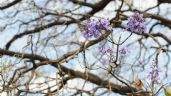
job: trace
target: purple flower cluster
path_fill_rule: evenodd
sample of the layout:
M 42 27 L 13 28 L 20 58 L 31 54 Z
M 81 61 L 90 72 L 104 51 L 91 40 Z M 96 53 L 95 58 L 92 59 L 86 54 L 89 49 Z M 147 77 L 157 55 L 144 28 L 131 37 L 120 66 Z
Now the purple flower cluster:
M 109 60 L 109 63 L 112 63 L 114 61 L 115 53 L 117 52 L 113 52 L 115 51 L 111 48 L 107 47 L 104 45 L 103 45 L 99 47 L 99 53 L 100 51 L 101 55 L 105 55 L 108 56 Z M 123 47 L 119 50 L 120 56 L 120 61 L 124 61 L 124 56 L 128 55 L 130 52 L 129 48 L 126 46 L 127 47 Z
M 95 19 L 91 20 L 85 28 L 85 29 L 83 33 L 84 37 L 88 39 L 90 38 L 94 38 L 92 37 L 96 38 L 100 36 L 102 34 L 103 30 L 108 30 L 106 31 L 112 32 L 113 31 L 111 25 L 110 27 L 110 23 L 107 19 L 101 18 L 99 19 Z
M 145 21 L 143 17 L 143 14 L 139 14 L 137 11 L 134 15 L 128 18 L 127 29 L 128 30 L 132 32 L 139 33 L 147 32 L 146 31 L 146 25 L 144 23 Z
M 100 54 L 101 52 L 103 56 L 104 55 L 106 54 L 107 55 L 109 59 L 109 63 L 112 63 L 114 59 L 114 52 L 111 48 L 107 48 L 104 46 L 100 46 L 102 47 L 99 47 Z
M 155 64 L 151 67 L 152 69 L 149 74 L 149 77 L 152 82 L 157 82 L 158 78 L 159 80 L 159 75 L 160 69 L 157 67 L 159 66 Z

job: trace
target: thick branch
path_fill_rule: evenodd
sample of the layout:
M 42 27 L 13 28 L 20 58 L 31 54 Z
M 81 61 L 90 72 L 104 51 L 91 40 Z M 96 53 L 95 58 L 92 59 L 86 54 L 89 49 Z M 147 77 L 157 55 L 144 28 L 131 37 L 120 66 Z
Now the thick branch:
M 159 3 L 171 3 L 171 0 L 158 0 Z
M 127 86 L 125 86 L 114 84 L 113 83 L 108 81 L 109 80 L 104 80 L 95 75 L 91 73 L 88 73 L 86 74 L 79 71 L 75 71 L 71 69 L 65 67 L 61 65 L 60 68 L 62 71 L 74 77 L 74 78 L 78 78 L 87 79 L 87 75 L 88 77 L 88 81 L 98 85 L 109 89 L 111 88 L 113 92 L 115 92 L 121 94 L 131 93 L 133 91 L 137 91 L 136 89 L 132 87 L 132 89 L 131 89 Z M 42 56 L 34 55 L 35 57 L 34 59 L 42 61 L 43 59 L 43 61 L 47 61 L 49 59 L 47 58 L 39 58 Z M 8 52 L 4 52 L 4 55 L 7 55 L 12 56 L 16 54 L 16 53 L 19 54 L 16 52 L 10 51 L 10 52 L 6 50 Z M 19 57 L 22 58 L 32 59 L 31 54 L 24 54 L 23 52 L 23 57 Z M 56 65 L 54 61 L 52 64 L 52 66 L 53 66 L 57 68 L 59 68 L 58 64 L 56 62 Z
M 10 7 L 13 6 L 23 0 L 14 0 L 14 1 L 4 6 L 0 7 L 0 10 L 2 10 Z
M 0 49 L 0 54 L 1 56 L 6 55 L 8 56 L 21 58 L 25 59 L 29 58 L 30 59 L 44 61 L 44 60 L 48 60 L 48 59 L 38 55 L 32 54 L 23 53 L 10 51 L 8 50 Z

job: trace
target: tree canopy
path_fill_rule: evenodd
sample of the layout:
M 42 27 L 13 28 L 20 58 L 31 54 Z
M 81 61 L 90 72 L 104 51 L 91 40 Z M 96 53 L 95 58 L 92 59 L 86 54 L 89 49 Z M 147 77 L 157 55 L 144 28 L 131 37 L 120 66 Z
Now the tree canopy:
M 170 45 L 171 43 L 171 28 L 171 6 L 170 8 L 171 0 L 1 0 L 0 3 L 0 57 L 0 92 L 2 96 L 73 96 L 164 96 L 165 89 L 171 84 L 170 77 L 171 73 L 170 69 L 171 49 Z

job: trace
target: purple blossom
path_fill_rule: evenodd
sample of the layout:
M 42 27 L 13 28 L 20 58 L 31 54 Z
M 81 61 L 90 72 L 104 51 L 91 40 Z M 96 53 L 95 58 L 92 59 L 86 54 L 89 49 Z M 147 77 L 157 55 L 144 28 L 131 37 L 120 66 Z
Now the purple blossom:
M 110 23 L 107 19 L 101 18 L 100 19 L 96 19 L 95 21 L 95 19 L 91 20 L 85 28 L 84 33 L 83 31 L 83 36 L 88 39 L 90 38 L 94 38 L 92 37 L 96 38 L 99 37 L 102 33 L 103 30 L 108 30 L 106 31 L 112 32 L 113 29 L 112 28 L 110 25 Z
M 107 52 L 110 54 L 114 53 L 113 52 L 113 50 L 109 48 L 108 50 L 107 48 Z
M 149 77 L 152 82 L 156 82 L 159 78 L 159 72 L 161 72 L 159 68 L 158 69 L 158 65 L 154 64 L 156 65 L 154 65 L 151 67 L 152 69 L 150 72 L 148 77 Z
M 128 48 L 129 47 L 124 47 L 119 50 L 119 51 L 121 55 L 125 55 L 131 52 L 130 51 Z
M 104 46 L 100 46 L 99 49 L 100 53 L 105 54 L 107 52 L 107 48 Z
M 107 60 L 102 58 L 99 60 L 102 64 L 107 64 Z
M 103 45 L 99 47 L 99 51 L 101 55 L 106 55 L 108 57 L 108 60 L 103 60 L 103 63 L 105 61 L 105 62 L 108 61 L 109 63 L 112 63 L 114 59 L 114 51 L 111 48 L 106 47 L 105 45 Z M 108 60 L 109 60 L 109 61 Z M 102 62 L 102 61 L 101 62 Z
M 139 14 L 137 11 L 135 14 L 128 18 L 127 29 L 128 30 L 132 32 L 141 33 L 146 32 L 146 25 L 144 23 L 145 21 L 143 17 L 143 14 Z
M 109 48 L 108 50 L 107 48 L 107 52 L 109 55 L 109 62 L 112 63 L 114 59 L 114 51 L 113 50 Z

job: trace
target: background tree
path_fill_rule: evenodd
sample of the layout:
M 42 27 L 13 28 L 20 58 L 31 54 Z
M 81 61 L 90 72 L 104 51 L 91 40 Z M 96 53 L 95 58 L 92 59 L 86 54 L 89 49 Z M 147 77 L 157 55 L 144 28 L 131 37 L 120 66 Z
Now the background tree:
M 0 76 L 0 89 L 1 95 L 16 96 L 96 96 L 118 96 L 122 95 L 133 96 L 163 96 L 164 94 L 162 89 L 170 84 L 170 62 L 171 56 L 170 52 L 171 36 L 170 32 L 171 25 L 170 14 L 171 16 L 170 7 L 171 0 L 0 0 L 0 38 L 1 43 L 0 48 L 1 59 Z

